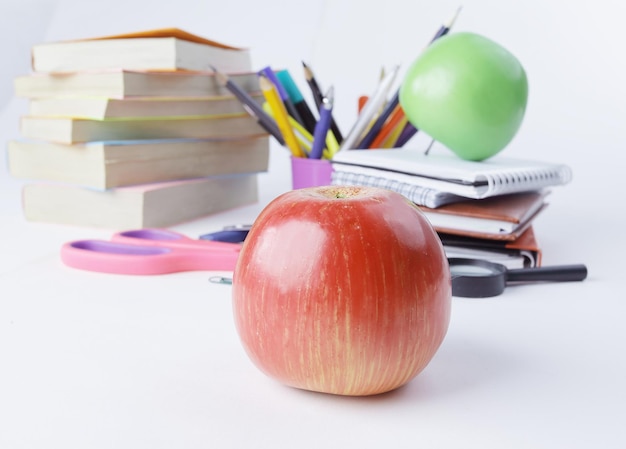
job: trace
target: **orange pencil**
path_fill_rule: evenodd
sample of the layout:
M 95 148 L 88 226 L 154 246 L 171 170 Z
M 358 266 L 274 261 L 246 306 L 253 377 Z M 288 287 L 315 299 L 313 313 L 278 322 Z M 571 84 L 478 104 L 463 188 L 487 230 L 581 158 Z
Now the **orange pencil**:
M 392 148 L 396 147 L 396 143 L 404 128 L 408 122 L 406 115 L 404 115 L 398 124 L 395 128 L 390 134 L 388 138 L 382 143 L 382 148 Z
M 361 95 L 358 99 L 357 109 L 358 113 L 360 113 L 367 102 L 369 98 L 369 96 L 365 95 Z
M 381 148 L 383 143 L 396 128 L 401 121 L 404 117 L 404 112 L 400 105 L 397 105 L 394 109 L 389 118 L 375 138 L 370 145 L 369 148 Z

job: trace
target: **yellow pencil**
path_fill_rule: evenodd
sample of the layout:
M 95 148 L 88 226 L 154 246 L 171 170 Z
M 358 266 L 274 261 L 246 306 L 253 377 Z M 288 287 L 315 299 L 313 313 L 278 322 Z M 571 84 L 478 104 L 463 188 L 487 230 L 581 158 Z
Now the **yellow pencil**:
M 293 117 L 289 116 L 289 122 L 293 129 L 297 139 L 302 149 L 308 154 L 310 151 L 312 145 L 313 137 L 309 131 L 304 128 L 301 124 L 296 121 Z M 264 102 L 262 106 L 263 110 L 271 117 L 275 120 L 274 113 L 270 106 L 268 102 Z
M 283 103 L 280 98 L 277 90 L 273 83 L 263 75 L 259 75 L 259 84 L 262 92 L 266 100 L 272 109 L 274 117 L 285 141 L 286 145 L 294 156 L 299 157 L 304 157 L 306 156 L 299 144 L 293 129 L 288 120 L 289 116 Z
M 381 146 L 383 148 L 393 148 L 400 135 L 408 121 L 407 116 L 400 118 L 400 121 L 394 129 L 387 138 L 386 138 Z

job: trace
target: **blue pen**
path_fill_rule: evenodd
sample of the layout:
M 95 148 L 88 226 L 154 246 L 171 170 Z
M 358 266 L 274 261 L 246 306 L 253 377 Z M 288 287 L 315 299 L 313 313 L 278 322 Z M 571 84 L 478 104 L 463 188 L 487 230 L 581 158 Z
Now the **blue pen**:
M 331 125 L 332 113 L 334 98 L 334 91 L 331 85 L 326 95 L 322 98 L 322 102 L 320 108 L 320 117 L 315 127 L 314 131 L 313 142 L 309 157 L 312 159 L 321 159 L 322 157 L 323 151 L 326 145 L 326 138 Z

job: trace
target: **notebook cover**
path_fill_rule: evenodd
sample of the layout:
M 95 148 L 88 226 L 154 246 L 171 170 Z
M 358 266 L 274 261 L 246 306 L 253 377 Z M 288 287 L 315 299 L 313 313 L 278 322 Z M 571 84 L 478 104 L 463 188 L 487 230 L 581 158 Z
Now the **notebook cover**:
M 533 226 L 529 225 L 517 238 L 510 241 L 497 240 L 476 238 L 443 233 L 438 233 L 441 240 L 444 245 L 453 245 L 481 249 L 492 249 L 526 251 L 534 254 L 536 262 L 536 266 L 541 266 L 542 258 L 542 251 L 535 234 Z
M 543 205 L 548 192 L 533 191 L 524 193 L 504 195 L 477 200 L 470 200 L 453 203 L 441 206 L 435 209 L 423 207 L 421 208 L 430 214 L 443 214 L 477 218 L 489 220 L 505 221 L 520 224 L 536 213 Z

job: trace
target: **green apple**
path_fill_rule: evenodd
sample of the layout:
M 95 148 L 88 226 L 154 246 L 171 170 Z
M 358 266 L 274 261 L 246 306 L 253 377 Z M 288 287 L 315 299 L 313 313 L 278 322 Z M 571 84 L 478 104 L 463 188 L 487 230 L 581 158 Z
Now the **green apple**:
M 400 87 L 399 100 L 408 120 L 416 127 L 443 144 L 463 159 L 480 161 L 489 158 L 505 148 L 518 131 L 525 113 L 528 94 L 528 83 L 526 73 L 518 59 L 506 49 L 488 38 L 469 32 L 451 33 L 440 38 L 429 46 L 409 67 Z

